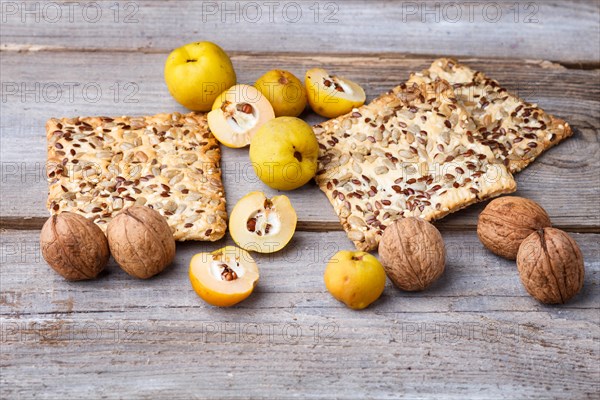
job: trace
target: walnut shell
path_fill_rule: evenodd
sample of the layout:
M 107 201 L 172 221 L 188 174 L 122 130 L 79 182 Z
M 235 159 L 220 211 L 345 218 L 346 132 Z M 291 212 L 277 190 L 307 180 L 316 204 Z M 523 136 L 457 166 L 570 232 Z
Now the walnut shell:
M 477 233 L 484 246 L 494 253 L 502 257 L 513 260 L 516 258 L 519 247 L 522 241 L 536 230 L 551 226 L 550 218 L 544 209 L 535 202 L 525 198 L 513 196 L 507 196 L 492 200 L 480 214 L 477 227 Z
M 112 254 L 118 265 L 130 275 L 142 279 L 147 279 L 163 271 L 174 260 L 176 247 L 172 232 L 165 218 L 156 211 L 144 206 L 134 206 L 124 210 L 115 216 L 109 223 L 107 229 L 108 242 Z
M 42 227 L 40 238 L 40 243 L 42 254 L 47 263 L 59 274 L 68 280 L 73 281 L 93 279 L 104 269 L 108 262 L 110 256 L 108 243 L 104 234 L 98 226 L 81 215 L 69 212 L 63 212 L 49 218 Z
M 379 245 L 379 255 L 387 275 L 397 287 L 409 291 L 419 291 L 425 289 L 441 276 L 445 267 L 445 246 L 440 232 L 430 223 L 418 218 L 411 217 L 398 220 L 385 229 Z
M 533 233 L 522 242 L 517 255 L 517 264 L 521 281 L 531 296 L 544 303 L 551 304 L 559 304 L 564 303 L 577 294 L 582 289 L 584 278 L 584 262 L 579 246 L 567 233 L 555 228 L 544 228 Z

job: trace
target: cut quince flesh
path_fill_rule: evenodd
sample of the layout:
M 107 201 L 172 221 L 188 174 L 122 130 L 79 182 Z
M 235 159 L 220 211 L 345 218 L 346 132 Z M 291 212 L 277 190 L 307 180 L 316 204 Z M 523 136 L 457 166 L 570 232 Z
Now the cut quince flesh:
M 281 195 L 268 199 L 264 193 L 256 191 L 250 193 L 238 201 L 230 215 L 229 230 L 232 237 L 236 244 L 245 250 L 263 253 L 271 253 L 282 249 L 291 239 L 295 231 L 297 220 L 297 216 L 287 196 Z
M 259 271 L 257 265 L 249 253 L 234 246 L 228 246 L 210 253 L 199 253 L 193 256 L 190 262 L 189 275 L 192 286 L 200 298 L 212 305 L 222 307 L 227 307 L 235 305 L 245 299 L 251 294 L 259 279 Z
M 319 115 L 329 118 L 334 118 L 349 112 L 354 108 L 362 106 L 366 99 L 366 95 L 362 87 L 355 83 L 344 78 L 329 74 L 326 70 L 319 68 L 307 70 L 305 78 L 305 83 L 308 94 L 308 101 L 312 109 Z
M 226 146 L 236 148 L 247 146 L 255 132 L 265 123 L 275 117 L 273 108 L 267 99 L 262 93 L 252 86 L 240 84 L 230 88 L 217 97 L 210 112 L 207 117 L 209 127 L 217 139 Z

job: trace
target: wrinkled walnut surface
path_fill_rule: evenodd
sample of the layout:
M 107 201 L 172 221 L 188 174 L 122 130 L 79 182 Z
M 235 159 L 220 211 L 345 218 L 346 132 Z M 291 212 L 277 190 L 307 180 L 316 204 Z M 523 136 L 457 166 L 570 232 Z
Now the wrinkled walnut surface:
M 443 273 L 445 265 L 445 246 L 440 232 L 430 223 L 418 218 L 411 217 L 398 220 L 387 228 L 385 230 L 379 246 L 379 254 L 386 273 L 396 286 L 404 290 L 411 291 L 423 290 L 435 281 Z
M 584 278 L 584 266 L 583 257 L 578 245 L 566 232 L 553 228 L 544 228 L 533 233 L 522 242 L 517 257 L 517 264 L 521 280 L 527 291 L 534 297 L 543 303 L 554 304 L 564 303 L 577 294 L 582 289 Z
M 73 281 L 93 279 L 104 269 L 108 262 L 110 253 L 107 239 L 99 227 L 84 217 L 70 212 L 63 212 L 52 216 L 48 219 L 41 230 L 40 241 L 41 251 L 46 262 L 58 273 L 66 279 Z
M 108 241 L 112 255 L 118 264 L 129 274 L 138 278 L 145 279 L 160 273 L 174 260 L 176 247 L 172 232 L 164 217 L 154 210 L 143 206 L 133 206 L 118 214 L 109 224 L 107 230 Z
M 492 252 L 502 257 L 513 260 L 515 259 L 521 242 L 536 230 L 551 226 L 550 218 L 544 209 L 535 202 L 525 198 L 513 196 L 506 196 L 491 201 L 480 214 L 477 227 L 477 233 L 482 243 Z

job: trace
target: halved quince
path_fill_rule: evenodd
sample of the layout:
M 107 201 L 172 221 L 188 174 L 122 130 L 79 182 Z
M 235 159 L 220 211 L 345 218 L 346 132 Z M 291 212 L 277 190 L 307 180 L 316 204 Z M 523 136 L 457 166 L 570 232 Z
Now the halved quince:
M 326 70 L 319 68 L 307 70 L 305 78 L 305 83 L 308 94 L 308 101 L 312 109 L 319 115 L 329 118 L 334 118 L 349 112 L 354 108 L 362 106 L 366 99 L 366 95 L 363 89 L 357 84 L 344 78 L 329 74 Z
M 198 253 L 190 260 L 189 275 L 192 286 L 200 298 L 212 305 L 222 307 L 227 307 L 235 305 L 245 299 L 251 294 L 259 279 L 259 271 L 257 265 L 249 253 L 235 246 L 227 246 L 211 253 Z
M 259 91 L 255 87 L 243 84 L 235 85 L 219 95 L 215 101 L 207 117 L 209 127 L 217 139 L 226 146 L 236 148 L 247 146 L 255 132 L 265 123 L 275 117 L 273 108 L 265 96 Z
M 287 196 L 283 195 L 276 196 L 270 199 L 266 197 L 264 193 L 256 191 L 248 194 L 238 201 L 230 215 L 229 230 L 232 237 L 236 244 L 245 250 L 263 253 L 271 253 L 283 249 L 291 239 L 295 231 L 297 220 L 297 216 Z

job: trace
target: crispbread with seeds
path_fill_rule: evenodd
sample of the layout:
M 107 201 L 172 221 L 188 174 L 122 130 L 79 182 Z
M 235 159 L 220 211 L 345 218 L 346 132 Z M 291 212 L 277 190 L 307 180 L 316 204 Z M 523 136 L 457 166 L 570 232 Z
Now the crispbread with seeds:
M 375 250 L 386 226 L 398 218 L 414 216 L 430 220 L 438 219 L 475 202 L 516 190 L 516 184 L 510 172 L 494 155 L 489 147 L 468 139 L 466 132 L 474 127 L 465 109 L 459 105 L 449 84 L 443 80 L 420 85 L 402 85 L 393 93 L 388 93 L 348 114 L 315 126 L 320 149 L 319 164 L 316 180 L 334 207 L 347 234 L 359 250 Z
M 205 115 L 192 113 L 185 115 L 174 113 L 140 117 L 98 117 L 51 119 L 46 123 L 48 151 L 47 173 L 49 184 L 48 209 L 53 213 L 69 211 L 83 215 L 98 224 L 104 231 L 112 216 L 128 206 L 143 205 L 153 208 L 165 216 L 176 240 L 218 240 L 225 234 L 227 218 L 220 166 L 220 146 L 208 128 Z
M 506 90 L 496 81 L 489 78 L 481 72 L 475 71 L 453 59 L 442 58 L 434 61 L 429 69 L 411 76 L 409 82 L 428 82 L 440 78 L 452 84 L 459 102 L 467 109 L 476 125 L 473 135 L 475 139 L 488 146 L 509 168 L 511 172 L 518 172 L 524 168 L 543 152 L 573 134 L 568 123 L 547 113 L 536 105 L 528 103 Z

